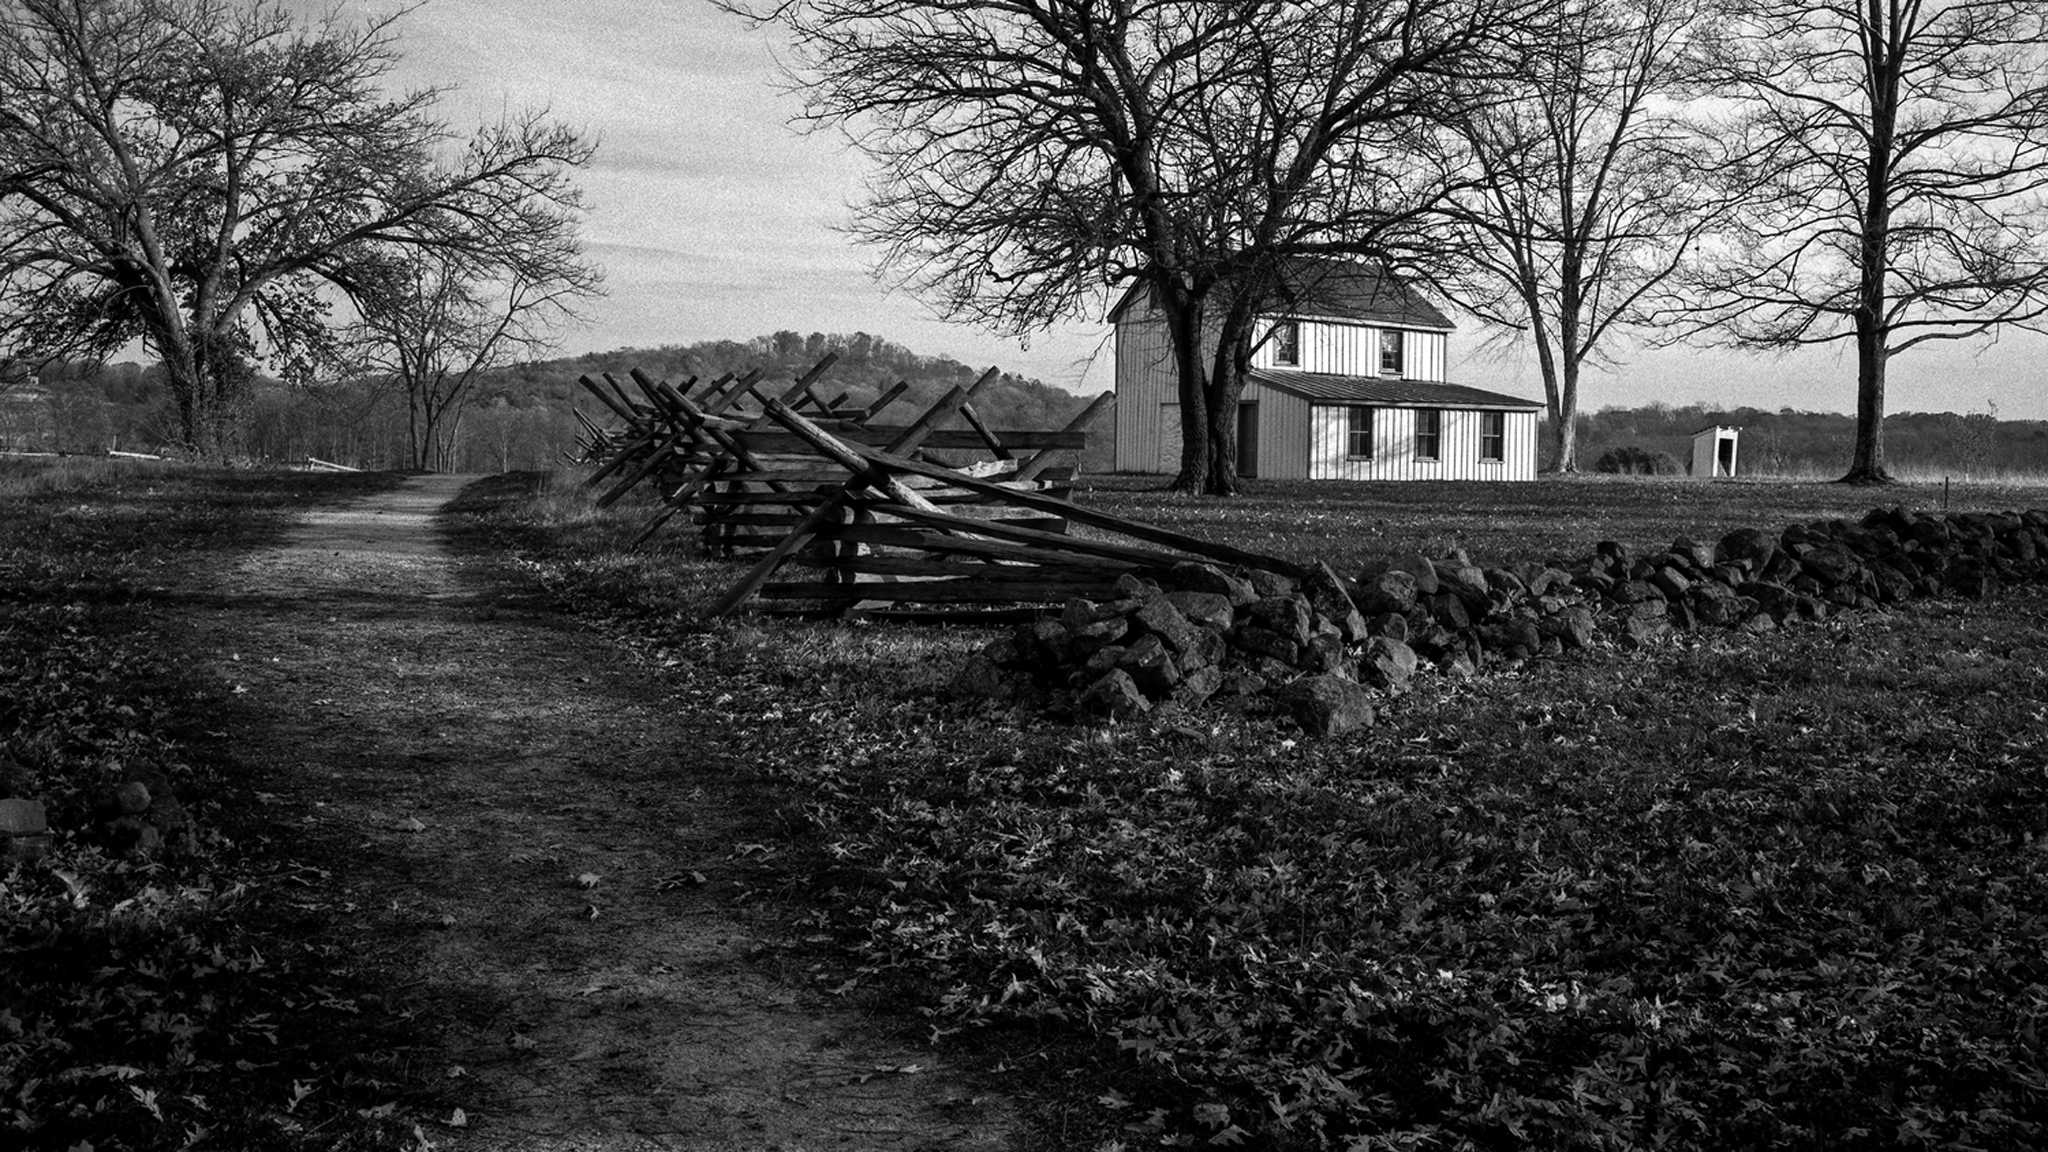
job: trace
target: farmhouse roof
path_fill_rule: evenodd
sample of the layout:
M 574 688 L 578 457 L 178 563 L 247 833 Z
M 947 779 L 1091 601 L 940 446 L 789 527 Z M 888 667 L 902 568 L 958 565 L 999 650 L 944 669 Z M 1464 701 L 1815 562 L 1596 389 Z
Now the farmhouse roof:
M 1375 321 L 1405 328 L 1449 331 L 1456 326 L 1421 293 L 1398 278 L 1367 264 L 1336 259 L 1303 257 L 1290 260 L 1283 266 L 1280 285 L 1265 311 L 1357 321 Z
M 1294 257 L 1283 263 L 1278 287 L 1261 312 L 1384 324 L 1406 329 L 1450 331 L 1456 326 L 1416 288 L 1370 264 L 1324 257 Z M 1145 297 L 1150 287 L 1142 280 L 1132 283 L 1112 307 L 1108 316 L 1113 321 L 1135 301 Z
M 1249 380 L 1317 402 L 1398 406 L 1509 410 L 1541 410 L 1543 404 L 1517 397 L 1463 385 L 1366 376 L 1338 375 L 1274 369 L 1255 369 L 1248 373 Z

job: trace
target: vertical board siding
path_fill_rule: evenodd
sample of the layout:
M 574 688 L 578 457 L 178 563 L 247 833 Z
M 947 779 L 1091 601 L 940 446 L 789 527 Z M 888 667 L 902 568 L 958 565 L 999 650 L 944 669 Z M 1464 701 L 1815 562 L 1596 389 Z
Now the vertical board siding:
M 1350 480 L 1534 480 L 1536 418 L 1533 412 L 1506 412 L 1504 459 L 1498 462 L 1480 461 L 1481 413 L 1477 410 L 1443 409 L 1439 458 L 1430 461 L 1415 457 L 1416 408 L 1374 407 L 1373 426 L 1374 454 L 1370 460 L 1347 458 L 1347 405 L 1317 404 L 1310 409 L 1310 453 L 1308 479 Z
M 1134 305 L 1116 326 L 1115 441 L 1114 466 L 1118 471 L 1157 472 L 1162 430 L 1160 426 L 1160 405 L 1177 396 L 1177 377 L 1165 323 L 1155 311 Z
M 1310 421 L 1310 405 L 1304 398 L 1252 382 L 1247 384 L 1242 398 L 1258 407 L 1258 477 L 1271 479 L 1304 479 L 1308 477 Z
M 1439 332 L 1408 331 L 1405 337 L 1403 352 L 1403 376 L 1408 379 L 1435 382 L 1446 382 L 1447 335 Z
M 1260 369 L 1272 368 L 1341 375 L 1377 374 L 1377 329 L 1359 325 L 1300 319 L 1299 364 L 1281 365 L 1275 355 L 1276 343 L 1266 338 L 1276 320 L 1261 319 L 1255 332 L 1259 342 L 1254 350 L 1251 366 Z
M 1114 467 L 1117 471 L 1178 473 L 1179 467 L 1178 432 L 1161 429 L 1161 404 L 1178 404 L 1178 374 L 1165 319 L 1146 297 L 1133 301 L 1116 322 L 1116 401 Z M 1200 352 L 1205 361 L 1212 360 L 1217 340 L 1205 331 Z M 1170 466 L 1161 466 L 1161 443 L 1170 443 Z
M 1148 466 L 1130 469 L 1136 471 L 1150 471 L 1163 474 L 1177 474 L 1180 468 L 1182 431 L 1180 405 L 1176 402 L 1153 405 L 1154 419 L 1160 433 Z
M 1256 330 L 1257 344 L 1251 361 L 1252 367 L 1262 369 L 1276 368 L 1337 375 L 1382 376 L 1379 355 L 1380 328 L 1376 326 L 1300 319 L 1299 364 L 1280 365 L 1275 354 L 1276 343 L 1267 338 L 1276 320 L 1260 319 Z M 1404 329 L 1403 378 L 1441 383 L 1446 380 L 1447 333 Z

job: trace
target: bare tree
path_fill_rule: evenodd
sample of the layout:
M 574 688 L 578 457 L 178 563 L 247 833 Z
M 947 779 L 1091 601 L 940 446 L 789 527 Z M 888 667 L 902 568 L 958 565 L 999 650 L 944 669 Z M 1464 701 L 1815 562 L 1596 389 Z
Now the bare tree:
M 1681 0 L 1578 0 L 1529 56 L 1527 70 L 1469 105 L 1443 136 L 1449 145 L 1439 159 L 1449 171 L 1475 177 L 1449 204 L 1458 231 L 1450 249 L 1460 259 L 1448 278 L 1457 301 L 1482 318 L 1522 332 L 1537 354 L 1551 429 L 1551 469 L 1578 472 L 1577 418 L 1582 370 L 1622 327 L 1648 322 L 1694 244 L 1728 202 L 1705 179 L 1709 155 L 1703 135 L 1683 116 L 1685 61 L 1699 7 Z
M 579 206 L 567 172 L 586 162 L 592 149 L 575 132 L 528 113 L 481 131 L 463 147 L 432 114 L 433 89 L 388 96 L 381 85 L 395 58 L 393 17 L 349 25 L 334 17 L 302 27 L 284 6 L 259 0 L 0 0 L 0 351 L 39 360 L 61 355 L 104 356 L 138 337 L 166 366 L 189 448 L 207 459 L 231 456 L 255 364 L 264 357 L 286 375 L 304 375 L 333 346 L 329 315 L 335 296 L 364 290 L 356 275 L 365 250 L 393 246 L 460 252 L 488 261 Z
M 1857 419 L 1853 460 L 1844 481 L 1887 482 L 1882 433 L 1889 358 L 1926 342 L 1980 337 L 2006 325 L 2038 329 L 2048 310 L 2048 8 L 2034 0 L 1724 0 L 1715 15 L 1709 75 L 1740 110 L 1730 125 L 1752 149 L 1747 163 L 1729 169 L 1742 194 L 1758 193 L 1758 205 L 1737 217 L 1741 225 L 1701 252 L 1694 279 L 1711 304 L 1705 316 L 1736 344 L 1770 349 L 1853 340 L 1857 363 Z
M 393 379 L 407 397 L 411 464 L 433 471 L 451 466 L 464 412 L 480 376 L 518 360 L 534 358 L 555 347 L 555 326 L 575 317 L 575 306 L 597 294 L 601 274 L 581 259 L 574 218 L 563 214 L 542 222 L 547 230 L 526 235 L 516 252 L 492 255 L 488 262 L 458 249 L 397 250 L 362 273 L 370 288 L 360 293 L 361 323 L 355 328 L 358 367 Z
M 1386 257 L 1419 198 L 1391 143 L 1448 100 L 1451 77 L 1510 73 L 1520 36 L 1552 6 L 1547 0 L 1321 0 L 1285 4 L 1239 0 L 794 0 L 777 3 L 720 0 L 728 9 L 782 25 L 795 36 L 810 124 L 844 126 L 878 168 L 858 233 L 883 248 L 883 266 L 934 300 L 945 314 L 1023 335 L 1079 310 L 1114 285 L 1140 283 L 1164 318 L 1175 361 L 1185 440 L 1177 488 L 1225 494 L 1235 489 L 1235 411 L 1252 318 L 1288 256 L 1338 252 Z

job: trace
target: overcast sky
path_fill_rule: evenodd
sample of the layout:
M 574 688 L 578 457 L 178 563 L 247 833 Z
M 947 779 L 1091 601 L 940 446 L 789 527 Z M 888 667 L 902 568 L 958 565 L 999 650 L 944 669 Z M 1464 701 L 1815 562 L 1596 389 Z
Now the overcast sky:
M 875 333 L 927 355 L 948 354 L 975 366 L 998 365 L 1080 392 L 1111 387 L 1108 330 L 1097 311 L 1031 338 L 1028 349 L 994 334 L 940 321 L 919 301 L 874 279 L 872 251 L 853 244 L 843 231 L 861 195 L 865 168 L 834 134 L 801 135 L 788 126 L 798 102 L 781 90 L 777 40 L 697 0 L 432 0 L 401 23 L 402 83 L 455 85 L 443 108 L 458 128 L 518 106 L 541 105 L 600 139 L 599 153 L 583 184 L 594 207 L 586 233 L 591 254 L 606 270 L 609 296 L 592 306 L 589 324 L 565 337 L 566 352 L 744 338 L 778 330 Z M 1654 401 L 1851 411 L 1854 404 L 1854 353 L 1845 347 L 1780 358 L 1713 350 L 1623 351 L 1627 362 L 1584 381 L 1581 401 L 1588 407 L 1637 405 Z M 1905 354 L 1890 365 L 1890 411 L 1984 411 L 1990 403 L 2006 418 L 2048 418 L 2048 339 L 2015 333 L 1995 347 L 1945 346 Z M 1453 378 L 1460 382 L 1541 399 L 1533 356 L 1484 348 L 1484 334 L 1468 323 L 1453 338 Z M 385 10 L 385 5 L 348 0 L 355 10 Z

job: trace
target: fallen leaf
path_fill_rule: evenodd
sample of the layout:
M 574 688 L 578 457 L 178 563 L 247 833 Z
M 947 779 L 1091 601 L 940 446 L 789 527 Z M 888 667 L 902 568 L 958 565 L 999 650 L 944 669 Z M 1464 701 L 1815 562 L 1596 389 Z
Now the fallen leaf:
M 587 919 L 594 920 L 600 917 L 600 910 L 595 904 L 587 905 L 585 914 Z
M 461 1078 L 468 1074 L 466 1068 L 460 1065 L 451 1065 L 446 1071 L 445 1075 L 450 1079 Z

